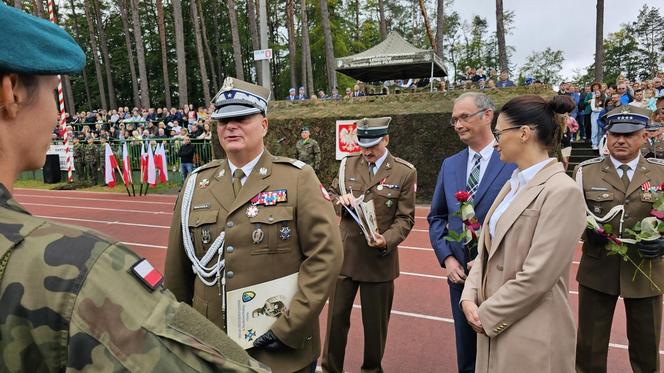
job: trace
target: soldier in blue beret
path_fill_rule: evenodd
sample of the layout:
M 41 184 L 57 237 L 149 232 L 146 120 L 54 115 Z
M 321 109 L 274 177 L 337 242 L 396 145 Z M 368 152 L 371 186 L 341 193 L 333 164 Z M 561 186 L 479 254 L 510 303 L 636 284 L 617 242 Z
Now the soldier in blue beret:
M 185 304 L 179 303 L 162 285 L 163 277 L 151 264 L 114 240 L 88 229 L 62 225 L 30 215 L 11 195 L 15 179 L 22 171 L 39 169 L 44 163 L 54 124 L 55 103 L 53 93 L 58 85 L 57 74 L 76 74 L 84 68 L 86 59 L 82 50 L 69 34 L 56 25 L 0 3 L 0 35 L 11 36 L 12 46 L 0 49 L 0 168 L 0 302 L 0 372 L 128 371 L 143 372 L 208 372 L 213 371 L 268 372 L 204 317 Z

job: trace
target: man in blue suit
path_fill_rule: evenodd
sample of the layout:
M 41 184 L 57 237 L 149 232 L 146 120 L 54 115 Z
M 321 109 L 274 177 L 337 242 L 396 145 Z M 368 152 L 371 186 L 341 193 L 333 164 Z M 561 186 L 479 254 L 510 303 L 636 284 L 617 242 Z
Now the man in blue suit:
M 465 280 L 474 260 L 468 248 L 463 243 L 444 240 L 451 230 L 461 234 L 463 228 L 463 221 L 453 214 L 459 210 L 459 203 L 454 196 L 457 191 L 465 190 L 471 193 L 474 209 L 479 222 L 483 223 L 485 216 L 501 188 L 507 182 L 516 166 L 502 162 L 499 155 L 493 148 L 495 141 L 491 128 L 495 107 L 486 94 L 472 92 L 461 94 L 454 102 L 451 123 L 459 137 L 468 147 L 444 160 L 439 173 L 428 219 L 430 240 L 440 265 L 447 270 L 456 341 L 458 371 L 462 373 L 475 372 L 476 340 L 475 333 L 467 322 L 459 303 Z

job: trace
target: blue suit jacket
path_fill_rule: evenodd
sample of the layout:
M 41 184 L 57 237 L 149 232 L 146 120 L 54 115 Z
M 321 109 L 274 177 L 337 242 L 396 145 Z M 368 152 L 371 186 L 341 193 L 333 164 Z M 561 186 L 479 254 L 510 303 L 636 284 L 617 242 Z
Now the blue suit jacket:
M 469 154 L 468 148 L 465 149 L 443 160 L 439 173 L 432 201 L 431 209 L 428 216 L 430 240 L 440 265 L 444 267 L 444 260 L 452 254 L 464 267 L 469 260 L 467 251 L 462 243 L 445 240 L 449 229 L 461 233 L 463 224 L 461 218 L 453 214 L 459 210 L 460 205 L 454 195 L 457 191 L 465 190 L 467 166 Z M 512 173 L 516 166 L 502 162 L 498 152 L 494 151 L 483 176 L 474 198 L 474 210 L 481 224 L 502 187 L 510 178 Z

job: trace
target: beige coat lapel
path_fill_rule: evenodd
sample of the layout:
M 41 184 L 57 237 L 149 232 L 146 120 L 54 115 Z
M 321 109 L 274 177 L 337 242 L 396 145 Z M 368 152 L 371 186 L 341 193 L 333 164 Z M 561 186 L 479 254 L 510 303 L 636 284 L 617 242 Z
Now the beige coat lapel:
M 505 183 L 505 184 L 497 196 L 489 210 L 486 214 L 482 229 L 481 236 L 483 236 L 484 248 L 491 248 L 492 243 L 491 236 L 489 232 L 489 222 L 491 217 L 498 206 L 509 192 L 511 189 L 511 185 L 509 181 Z
M 489 259 L 494 255 L 502 240 L 513 224 L 522 213 L 536 198 L 544 188 L 544 183 L 553 175 L 564 171 L 561 164 L 552 160 L 551 162 L 535 175 L 531 181 L 520 190 L 507 209 L 500 218 L 496 225 L 494 237 L 493 237 L 489 253 Z
M 628 196 L 639 189 L 640 189 L 641 185 L 646 182 L 651 180 L 647 166 L 646 168 L 647 161 L 644 157 L 640 157 L 640 159 L 637 164 L 636 169 L 633 176 L 631 181 L 627 189 L 626 196 Z
M 265 190 L 270 185 L 268 179 L 271 174 L 273 164 L 271 163 L 272 155 L 265 150 L 261 157 L 251 172 L 240 191 L 238 196 L 234 200 L 228 212 L 229 215 L 244 205 L 259 193 Z M 232 194 L 232 184 L 231 186 L 231 196 Z

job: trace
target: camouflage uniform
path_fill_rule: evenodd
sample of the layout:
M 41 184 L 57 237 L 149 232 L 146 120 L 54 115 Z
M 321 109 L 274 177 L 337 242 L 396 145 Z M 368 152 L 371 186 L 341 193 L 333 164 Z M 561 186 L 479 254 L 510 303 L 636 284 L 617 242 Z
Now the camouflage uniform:
M 73 149 L 74 165 L 75 171 L 78 176 L 79 182 L 81 182 L 86 178 L 84 178 L 83 155 L 83 145 L 76 139 Z
M 177 302 L 171 293 L 159 284 L 153 292 L 130 272 L 133 265 L 142 259 L 116 242 L 90 230 L 56 224 L 30 215 L 13 199 L 5 187 L 0 183 L 0 357 L 0 372 L 80 371 L 183 372 L 268 372 L 211 323 L 187 305 Z
M 320 169 L 320 160 L 321 162 L 320 148 L 318 142 L 313 139 L 309 138 L 305 140 L 300 138 L 296 144 L 296 157 L 297 159 L 310 165 L 317 173 Z
M 85 173 L 85 177 L 86 181 L 93 183 L 93 185 L 97 185 L 97 173 L 99 158 L 99 154 L 98 145 L 89 143 L 84 145 L 83 150 L 83 156 Z

